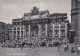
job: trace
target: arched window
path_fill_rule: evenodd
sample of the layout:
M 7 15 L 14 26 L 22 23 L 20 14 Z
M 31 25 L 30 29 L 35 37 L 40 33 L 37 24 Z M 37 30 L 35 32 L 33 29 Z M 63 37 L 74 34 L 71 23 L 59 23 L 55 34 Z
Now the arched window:
M 17 27 L 17 30 L 20 30 L 20 27 Z
M 18 35 L 20 34 L 20 31 L 17 31 Z
M 58 34 L 58 30 L 56 28 L 55 32 L 56 36 Z
M 61 31 L 62 35 L 66 34 L 65 33 L 65 30 L 63 28 Z

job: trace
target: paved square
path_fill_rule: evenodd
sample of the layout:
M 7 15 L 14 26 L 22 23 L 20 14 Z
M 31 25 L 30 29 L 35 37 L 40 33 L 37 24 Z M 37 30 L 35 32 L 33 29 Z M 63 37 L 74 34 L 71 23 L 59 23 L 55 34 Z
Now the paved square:
M 69 50 L 69 52 L 65 52 L 63 51 L 63 47 L 61 45 L 60 50 L 59 52 L 57 47 L 48 48 L 50 47 L 37 48 L 32 48 L 34 49 L 30 48 L 23 48 L 23 50 L 20 49 L 22 48 L 4 48 L 0 47 L 0 56 L 80 56 L 75 53 L 71 53 Z

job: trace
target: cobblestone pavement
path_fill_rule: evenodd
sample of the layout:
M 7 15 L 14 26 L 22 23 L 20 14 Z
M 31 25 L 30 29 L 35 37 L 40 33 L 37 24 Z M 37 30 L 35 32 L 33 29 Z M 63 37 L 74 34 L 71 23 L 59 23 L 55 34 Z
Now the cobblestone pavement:
M 64 52 L 64 46 L 62 46 L 64 45 L 60 46 L 60 52 L 59 50 L 60 56 L 80 56 L 80 55 L 77 54 L 77 52 L 71 53 L 71 45 L 69 43 L 69 51 Z
M 22 50 L 19 48 L 1 48 L 0 46 L 0 56 L 60 56 L 59 52 L 57 51 L 57 47 L 49 48 L 48 47 L 44 48 L 33 48 L 35 49 L 29 48 L 23 48 L 23 50 Z
M 58 51 L 58 47 L 51 47 L 53 48 L 48 47 L 38 48 L 32 48 L 34 49 L 30 48 L 23 48 L 23 50 L 20 48 L 4 48 L 0 47 L 0 56 L 80 56 L 80 55 L 77 55 L 76 51 L 75 53 L 71 53 L 70 48 L 70 44 L 69 47 L 69 51 L 68 52 L 64 52 L 64 46 L 62 44 L 60 47 L 60 51 Z

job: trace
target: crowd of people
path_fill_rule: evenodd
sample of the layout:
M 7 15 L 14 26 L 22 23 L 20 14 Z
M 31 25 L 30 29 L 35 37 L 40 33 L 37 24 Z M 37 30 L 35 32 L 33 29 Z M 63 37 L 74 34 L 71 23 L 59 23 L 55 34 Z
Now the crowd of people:
M 60 49 L 63 45 L 64 49 L 63 47 L 64 52 L 68 52 L 68 51 L 72 53 L 73 53 L 77 52 L 75 53 L 80 54 L 80 46 L 78 42 L 73 42 L 75 43 L 65 43 L 61 45 L 58 45 L 58 51 L 60 51 Z

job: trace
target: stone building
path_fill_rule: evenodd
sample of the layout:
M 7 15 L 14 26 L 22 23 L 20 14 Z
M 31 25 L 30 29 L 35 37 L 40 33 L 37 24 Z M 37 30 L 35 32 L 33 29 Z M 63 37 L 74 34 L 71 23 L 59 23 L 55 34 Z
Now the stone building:
M 68 30 L 68 26 L 67 26 L 69 22 L 67 19 L 67 13 L 56 13 L 50 14 L 48 10 L 43 11 L 39 11 L 39 9 L 35 7 L 34 6 L 30 13 L 24 13 L 24 16 L 22 18 L 14 19 L 13 18 L 12 25 L 12 37 L 14 40 L 15 43 L 16 41 L 19 42 L 23 41 L 30 42 L 34 42 L 45 41 L 45 40 L 50 38 L 51 39 L 57 39 L 55 40 L 67 38 L 67 33 L 68 35 L 67 30 L 68 32 L 67 28 Z
M 6 26 L 8 37 L 8 41 L 11 42 L 12 40 L 12 24 L 8 24 L 6 25 L 7 27 Z
M 10 30 L 12 33 L 11 32 L 12 36 L 13 42 L 21 42 L 24 38 L 24 33 L 23 35 L 24 31 L 23 33 L 23 27 L 22 20 L 24 19 L 20 18 L 18 19 L 13 19 L 12 26 L 12 30 Z M 18 40 L 20 41 L 17 41 Z
M 10 38 L 13 36 L 9 37 L 9 24 L 3 23 L 5 22 L 0 22 L 0 43 L 4 43 L 9 42 L 9 38 Z M 11 33 L 11 35 L 12 35 L 12 34 Z
M 80 41 L 80 0 L 71 0 L 71 21 L 72 27 L 71 27 L 73 31 L 77 32 L 76 33 L 76 37 L 78 37 Z
M 5 25 L 7 25 L 3 22 L 0 22 L 0 43 L 5 43 L 7 36 L 6 32 L 5 34 L 6 30 L 5 27 L 6 29 Z M 5 36 L 6 36 L 6 37 L 5 38 Z

